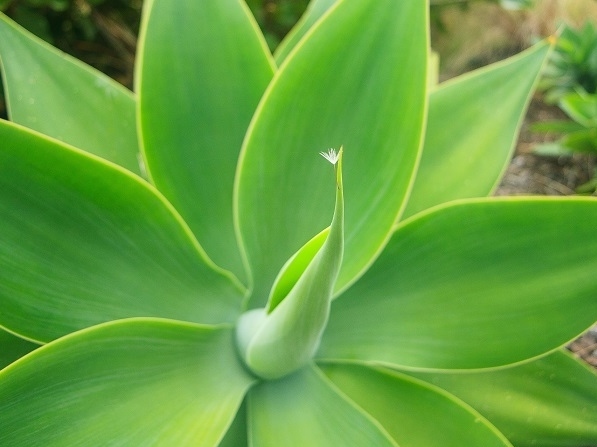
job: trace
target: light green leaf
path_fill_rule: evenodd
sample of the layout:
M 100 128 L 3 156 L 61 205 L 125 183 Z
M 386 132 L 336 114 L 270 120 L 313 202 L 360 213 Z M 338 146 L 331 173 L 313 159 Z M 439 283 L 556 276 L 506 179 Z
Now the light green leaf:
M 346 202 L 346 255 L 337 284 L 337 290 L 346 287 L 372 260 L 385 243 L 402 207 L 418 157 L 426 102 L 427 36 L 425 32 L 427 8 L 424 2 L 397 2 L 393 0 L 339 2 L 300 44 L 276 75 L 257 111 L 243 148 L 236 184 L 238 226 L 254 278 L 254 289 L 250 307 L 263 307 L 279 270 L 298 249 L 328 225 L 333 206 L 326 167 L 317 153 L 328 148 L 344 146 L 344 182 Z
M 299 372 L 277 381 L 263 382 L 250 390 L 248 396 L 248 408 L 250 445 L 254 447 L 306 447 L 355 446 L 398 447 L 377 421 L 363 411 L 336 389 L 326 377 L 314 367 L 307 367 Z
M 135 173 L 140 174 L 138 145 L 135 118 L 135 100 L 132 93 L 102 73 L 63 53 L 31 34 L 0 13 L 0 51 L 9 118 L 15 122 L 72 145 L 118 164 Z
M 511 158 L 522 121 L 550 47 L 545 41 L 518 55 L 442 84 L 430 95 L 429 114 L 424 147 L 416 179 L 403 218 L 407 217 L 435 205 L 457 199 L 487 196 L 496 188 Z
M 336 160 L 333 152 L 337 183 L 336 188 L 336 204 L 333 218 L 326 240 L 283 301 L 276 306 L 270 305 L 265 309 L 256 309 L 242 317 L 238 324 L 238 335 L 240 339 L 241 352 L 248 367 L 259 376 L 269 379 L 279 378 L 300 368 L 310 362 L 320 342 L 321 336 L 328 320 L 335 282 L 342 262 L 344 243 L 344 207 L 342 177 L 342 148 Z M 244 323 L 248 320 L 250 325 Z M 259 317 L 254 317 L 255 312 Z
M 320 366 L 329 379 L 345 394 L 379 422 L 402 447 L 460 447 L 465 446 L 502 447 L 511 445 L 500 433 L 477 412 L 445 391 L 399 373 L 384 369 L 358 365 L 336 364 Z
M 274 67 L 267 46 L 244 1 L 234 0 L 150 0 L 145 3 L 136 72 L 139 101 L 139 119 L 144 154 L 151 179 L 179 211 L 207 252 L 217 264 L 232 271 L 240 278 L 246 278 L 235 236 L 232 213 L 232 195 L 235 171 L 242 142 L 251 118 L 264 91 L 273 75 Z M 171 36 L 176 36 L 177 41 L 185 44 L 174 44 Z
M 274 57 L 278 65 L 282 64 L 289 54 L 297 45 L 303 37 L 313 26 L 338 0 L 311 0 L 305 12 L 299 21 L 287 35 L 276 49 L 274 53 Z
M 486 372 L 456 373 L 409 373 L 449 391 L 467 402 L 488 418 L 518 447 L 536 446 L 549 447 L 579 447 L 597 444 L 597 375 L 595 369 L 589 367 L 564 350 L 559 350 L 547 356 L 515 367 Z
M 78 329 L 114 319 L 137 316 L 154 316 L 206 323 L 234 322 L 239 315 L 243 292 L 228 276 L 217 270 L 206 257 L 187 227 L 165 199 L 150 185 L 126 171 L 9 122 L 0 121 L 0 235 L 0 325 L 33 340 L 48 341 Z
M 302 247 L 284 265 L 275 281 L 267 304 L 269 309 L 273 309 L 287 296 L 325 242 L 329 234 L 329 228 L 327 228 L 315 236 Z
M 0 445 L 7 446 L 142 446 L 156 445 L 171 446 L 217 446 L 233 419 L 245 393 L 254 380 L 244 370 L 234 353 L 232 330 L 156 319 L 135 319 L 108 323 L 73 334 L 46 345 L 0 372 Z
M 1 369 L 28 353 L 39 347 L 40 346 L 16 336 L 6 331 L 0 327 L 0 369 Z
M 584 198 L 507 198 L 503 199 L 481 199 L 456 202 L 423 213 L 399 226 L 384 252 L 362 278 L 334 302 L 318 356 L 323 359 L 370 360 L 412 368 L 460 369 L 493 367 L 522 361 L 543 354 L 565 344 L 597 320 L 596 282 L 597 258 L 586 254 L 597 252 L 594 224 L 597 219 L 597 200 Z

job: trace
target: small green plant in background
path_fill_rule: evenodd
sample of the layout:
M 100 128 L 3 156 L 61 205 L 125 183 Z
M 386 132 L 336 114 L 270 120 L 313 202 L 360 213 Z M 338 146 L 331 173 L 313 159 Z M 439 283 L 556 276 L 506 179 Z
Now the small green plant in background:
M 538 154 L 556 156 L 582 153 L 597 154 L 597 30 L 593 23 L 587 22 L 584 27 L 577 29 L 567 26 L 563 28 L 554 52 L 553 52 L 539 86 L 545 92 L 544 99 L 547 103 L 556 104 L 570 119 L 540 122 L 533 125 L 533 131 L 553 133 L 561 135 L 557 141 L 539 144 L 535 150 Z M 597 187 L 597 177 L 578 188 L 579 193 L 593 192 Z
M 425 3 L 388 0 L 314 0 L 300 22 L 272 56 L 247 6 L 237 0 L 154 0 L 145 2 L 135 73 L 134 93 L 27 33 L 6 17 L 0 18 L 0 53 L 11 121 L 0 121 L 0 363 L 0 446 L 159 445 L 172 446 L 478 446 L 585 445 L 597 442 L 597 374 L 561 348 L 597 320 L 595 259 L 580 255 L 597 251 L 593 222 L 597 216 L 597 202 L 589 198 L 489 198 L 508 162 L 524 112 L 550 48 L 546 41 L 512 58 L 430 89 L 427 81 L 429 9 Z

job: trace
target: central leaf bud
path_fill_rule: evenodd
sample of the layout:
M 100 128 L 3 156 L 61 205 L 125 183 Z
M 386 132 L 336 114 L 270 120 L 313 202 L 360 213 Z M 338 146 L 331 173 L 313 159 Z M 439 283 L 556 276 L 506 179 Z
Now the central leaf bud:
M 274 379 L 282 377 L 299 369 L 310 361 L 315 353 L 328 320 L 335 282 L 341 266 L 344 244 L 344 205 L 342 179 L 342 147 L 338 153 L 333 150 L 320 154 L 334 165 L 336 176 L 336 204 L 331 226 L 312 239 L 288 261 L 278 276 L 273 288 L 266 308 L 252 310 L 242 315 L 237 326 L 237 341 L 239 350 L 246 365 L 253 373 L 266 379 Z

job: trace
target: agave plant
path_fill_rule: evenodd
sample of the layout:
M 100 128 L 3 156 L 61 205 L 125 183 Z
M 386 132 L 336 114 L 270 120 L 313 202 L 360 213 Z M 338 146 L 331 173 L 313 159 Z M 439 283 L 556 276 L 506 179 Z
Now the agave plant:
M 0 21 L 0 50 L 11 121 L 0 121 L 0 344 L 0 446 L 164 445 L 169 446 L 445 446 L 580 445 L 597 442 L 597 375 L 560 348 L 597 320 L 595 269 L 597 202 L 587 198 L 485 198 L 496 186 L 510 156 L 524 110 L 550 47 L 544 42 L 511 59 L 435 87 L 428 85 L 428 5 L 423 2 L 372 0 L 314 1 L 302 20 L 272 58 L 245 4 L 238 0 L 147 0 L 144 6 L 134 94 L 33 37 L 3 16 Z

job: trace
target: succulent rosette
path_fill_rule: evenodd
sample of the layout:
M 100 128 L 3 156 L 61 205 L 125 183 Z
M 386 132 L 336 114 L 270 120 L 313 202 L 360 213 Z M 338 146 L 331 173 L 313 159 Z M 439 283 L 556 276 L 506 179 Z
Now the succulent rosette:
M 272 57 L 247 6 L 240 0 L 145 0 L 133 92 L 33 37 L 4 16 L 0 17 L 0 50 L 10 121 L 0 121 L 0 346 L 0 445 L 13 446 L 415 446 L 583 445 L 597 442 L 597 375 L 561 348 L 597 321 L 596 201 L 590 198 L 489 198 L 508 163 L 525 109 L 551 46 L 545 41 L 512 58 L 436 86 L 429 65 L 427 2 L 384 0 L 314 0 L 303 18 Z

